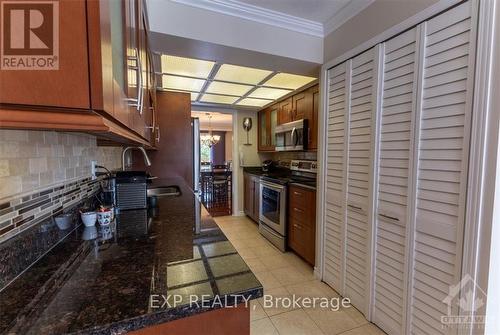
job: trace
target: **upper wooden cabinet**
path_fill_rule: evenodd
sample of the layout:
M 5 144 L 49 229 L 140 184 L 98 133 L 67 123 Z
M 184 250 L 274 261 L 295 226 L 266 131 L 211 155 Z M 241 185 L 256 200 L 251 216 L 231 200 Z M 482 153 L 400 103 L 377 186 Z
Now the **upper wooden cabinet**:
M 292 97 L 289 98 L 279 103 L 278 124 L 281 124 L 293 121 L 292 110 L 293 112 L 293 102 Z
M 59 53 L 58 60 L 59 70 L 37 70 L 33 69 L 23 70 L 0 70 L 0 104 L 11 104 L 86 109 L 90 108 L 88 51 L 87 42 L 86 1 L 59 1 L 59 18 L 60 22 L 59 37 Z
M 153 134 L 155 90 L 153 86 L 155 73 L 148 43 L 146 9 L 144 0 L 109 1 L 105 0 L 88 0 L 84 1 L 59 1 L 59 70 L 0 70 L 0 127 L 38 129 L 51 129 L 93 131 L 103 132 L 103 128 L 115 133 L 117 138 L 126 138 L 145 145 L 154 146 L 155 142 Z M 67 117 L 69 113 L 79 113 L 79 119 L 92 118 L 92 123 L 101 126 L 90 129 L 82 129 L 81 123 L 75 124 L 68 122 L 51 127 L 47 120 L 53 120 L 52 113 L 56 111 L 66 113 L 60 117 L 71 121 L 76 118 Z M 29 128 L 19 121 L 19 115 L 13 114 L 14 110 L 33 111 L 39 112 L 39 117 L 29 123 Z M 100 123 L 95 120 L 96 114 L 102 117 Z M 40 120 L 38 128 L 36 120 Z
M 315 85 L 308 90 L 309 95 L 311 99 L 312 108 L 308 109 L 306 113 L 304 118 L 309 119 L 308 140 L 308 150 L 317 150 L 318 144 L 318 131 L 319 131 L 318 127 L 319 99 L 319 85 Z
M 302 119 L 308 119 L 308 150 L 317 151 L 319 99 L 319 85 L 315 85 L 262 110 L 258 112 L 259 126 L 259 132 L 258 151 L 275 151 L 275 127 L 277 125 Z
M 258 151 L 274 151 L 275 147 L 275 129 L 278 122 L 279 104 L 275 104 L 263 110 L 258 113 Z

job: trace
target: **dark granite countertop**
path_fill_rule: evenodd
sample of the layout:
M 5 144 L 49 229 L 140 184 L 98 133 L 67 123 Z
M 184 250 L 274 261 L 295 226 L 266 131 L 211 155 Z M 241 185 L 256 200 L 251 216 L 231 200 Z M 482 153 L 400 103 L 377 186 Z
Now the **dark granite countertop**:
M 0 334 L 119 334 L 193 315 L 220 307 L 222 302 L 229 305 L 260 297 L 263 293 L 262 286 L 193 193 L 180 179 L 155 180 L 156 185 L 179 185 L 182 193 L 179 197 L 159 197 L 157 208 L 124 211 L 118 214 L 114 223 L 107 227 L 86 228 L 81 225 L 75 228 L 59 243 L 0 293 Z

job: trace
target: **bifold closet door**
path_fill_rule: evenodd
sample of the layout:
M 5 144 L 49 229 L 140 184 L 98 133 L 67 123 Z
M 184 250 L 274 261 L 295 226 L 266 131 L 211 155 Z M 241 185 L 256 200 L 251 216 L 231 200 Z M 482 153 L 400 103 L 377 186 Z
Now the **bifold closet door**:
M 372 177 L 373 165 L 374 122 L 376 106 L 376 93 L 378 78 L 378 58 L 375 53 L 378 48 L 373 48 L 352 59 L 351 64 L 350 92 L 349 97 L 348 141 L 347 152 L 347 181 L 346 198 L 347 196 L 345 239 L 345 272 L 344 295 L 351 299 L 351 303 L 368 317 L 370 297 L 371 267 L 371 231 L 372 227 L 370 214 L 374 207 L 369 204 L 372 198 L 371 193 L 373 189 Z
M 348 117 L 349 102 L 350 60 L 333 68 L 328 71 L 328 80 L 329 84 L 328 101 L 327 144 L 327 176 L 325 214 L 324 259 L 324 276 L 323 280 L 336 290 L 339 294 L 344 294 L 343 283 L 345 263 L 344 258 L 345 242 L 344 238 L 345 222 L 345 193 L 346 181 L 347 133 L 346 128 Z
M 448 334 L 457 332 L 457 328 L 447 329 L 442 327 L 441 317 L 448 315 L 448 307 L 445 300 L 449 293 L 450 285 L 455 285 L 460 282 L 466 194 L 467 190 L 467 175 L 474 72 L 476 29 L 476 10 L 469 1 L 447 11 L 422 24 L 424 51 L 421 84 L 421 95 L 416 138 L 416 200 L 413 260 L 411 277 L 411 312 L 409 316 L 409 331 L 413 334 Z M 451 306 L 452 315 L 458 315 L 458 306 L 455 302 Z
M 380 121 L 378 182 L 377 193 L 375 241 L 374 293 L 372 321 L 387 333 L 397 335 L 405 333 L 405 325 L 408 265 L 409 210 L 411 206 L 411 171 L 413 151 L 413 136 L 414 132 L 418 70 L 418 53 L 419 28 L 414 28 L 382 44 L 382 97 Z

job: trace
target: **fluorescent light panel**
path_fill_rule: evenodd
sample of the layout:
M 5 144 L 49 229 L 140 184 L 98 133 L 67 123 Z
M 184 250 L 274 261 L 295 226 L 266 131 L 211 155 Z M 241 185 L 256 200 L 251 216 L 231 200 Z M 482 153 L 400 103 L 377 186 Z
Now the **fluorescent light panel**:
M 203 95 L 200 100 L 202 102 L 212 103 L 227 104 L 232 104 L 239 98 L 237 97 L 223 95 L 205 94 L 204 94 Z
M 271 102 L 271 100 L 258 99 L 254 98 L 245 98 L 238 102 L 237 105 L 261 107 Z
M 161 55 L 161 71 L 164 73 L 174 74 L 202 78 L 207 78 L 216 62 L 180 57 L 173 56 L 167 55 Z
M 241 96 L 245 94 L 251 89 L 253 88 L 253 86 L 247 85 L 234 84 L 222 82 L 213 81 L 208 87 L 206 91 L 207 92 L 209 93 L 226 94 L 238 96 Z
M 163 88 L 168 89 L 173 89 L 189 91 L 200 91 L 204 84 L 205 80 L 198 79 L 194 79 L 182 77 L 167 75 L 163 75 L 162 82 Z
M 249 95 L 249 97 L 256 98 L 260 98 L 274 100 L 279 98 L 291 92 L 291 90 L 278 89 L 263 87 L 259 87 L 261 88 L 258 88 Z
M 272 71 L 258 69 L 227 64 L 223 64 L 219 69 L 214 79 L 219 80 L 235 82 L 239 83 L 256 85 L 272 73 Z
M 315 80 L 317 78 L 304 76 L 285 73 L 278 73 L 263 84 L 263 86 L 271 86 L 281 88 L 285 88 L 294 90 L 299 88 Z

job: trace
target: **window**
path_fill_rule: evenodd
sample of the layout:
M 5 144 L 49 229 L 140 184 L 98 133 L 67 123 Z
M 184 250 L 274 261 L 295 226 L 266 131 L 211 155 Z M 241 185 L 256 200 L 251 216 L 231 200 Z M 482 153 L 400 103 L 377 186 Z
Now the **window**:
M 200 157 L 201 163 L 210 163 L 212 160 L 212 151 L 210 147 L 206 144 L 202 143 L 200 143 Z

